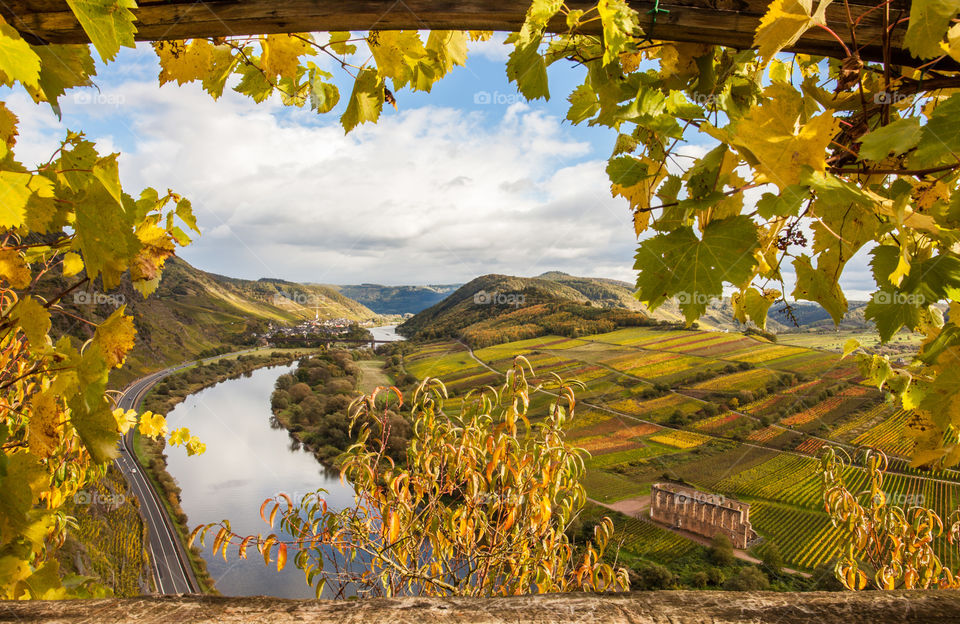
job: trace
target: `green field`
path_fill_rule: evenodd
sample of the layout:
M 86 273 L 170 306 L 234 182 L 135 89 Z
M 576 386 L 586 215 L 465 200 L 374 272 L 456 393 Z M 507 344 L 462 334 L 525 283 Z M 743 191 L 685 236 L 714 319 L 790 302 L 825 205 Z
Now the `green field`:
M 839 533 L 824 511 L 815 455 L 831 441 L 881 449 L 892 457 L 899 473 L 888 475 L 884 485 L 889 495 L 925 495 L 927 504 L 946 516 L 960 499 L 960 474 L 948 470 L 930 477 L 906 466 L 911 444 L 901 433 L 906 414 L 885 403 L 879 392 L 862 384 L 854 364 L 829 351 L 836 336 L 789 334 L 789 344 L 779 344 L 734 333 L 642 327 L 571 339 L 553 335 L 482 348 L 473 353 L 460 342 L 440 341 L 419 345 L 404 355 L 405 369 L 419 378 L 430 376 L 446 380 L 459 396 L 474 385 L 497 385 L 518 354 L 528 359 L 538 380 L 547 380 L 550 373 L 585 382 L 587 388 L 578 392 L 577 413 L 568 431 L 571 441 L 590 452 L 584 484 L 589 497 L 603 505 L 643 497 L 652 483 L 669 477 L 752 504 L 753 526 L 765 540 L 777 543 L 788 567 L 808 571 L 836 556 Z M 622 548 L 627 555 L 660 561 L 683 556 L 699 547 L 690 540 L 640 518 L 627 518 L 621 530 Z M 866 483 L 865 471 L 851 466 L 845 476 L 851 489 Z M 555 397 L 543 392 L 532 397 L 531 413 L 546 409 Z M 945 563 L 960 562 L 957 552 L 941 552 Z

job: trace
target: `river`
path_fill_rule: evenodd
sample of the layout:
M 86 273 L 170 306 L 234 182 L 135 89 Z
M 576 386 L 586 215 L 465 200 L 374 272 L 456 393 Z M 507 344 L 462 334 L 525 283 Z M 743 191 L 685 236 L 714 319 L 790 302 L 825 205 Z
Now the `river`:
M 353 505 L 353 490 L 339 481 L 339 474 L 325 468 L 309 453 L 296 447 L 286 430 L 271 428 L 270 397 L 277 377 L 294 369 L 295 365 L 259 369 L 246 377 L 225 381 L 188 397 L 166 416 L 171 429 L 186 426 L 208 446 L 204 455 L 188 457 L 182 448 L 167 448 L 168 470 L 182 488 L 182 506 L 189 519 L 191 529 L 198 524 L 229 519 L 235 532 L 241 535 L 276 532 L 259 518 L 259 506 L 267 498 L 284 491 L 295 499 L 321 487 L 328 490 L 327 502 L 334 510 Z M 239 559 L 235 547 L 229 548 L 227 560 L 212 556 L 210 549 L 216 529 L 208 532 L 204 556 L 211 576 L 221 594 L 235 596 L 266 595 L 291 598 L 314 597 L 314 590 L 307 586 L 302 571 L 293 565 L 293 551 L 285 569 L 278 573 L 274 565 L 266 567 L 260 554 L 251 546 L 246 560 Z
M 259 518 L 259 509 L 265 499 L 283 491 L 295 499 L 319 488 L 328 490 L 327 503 L 333 509 L 340 509 L 353 504 L 353 490 L 339 481 L 339 474 L 324 467 L 311 454 L 299 448 L 284 428 L 271 428 L 270 397 L 278 376 L 295 369 L 295 364 L 256 370 L 249 376 L 222 382 L 189 396 L 166 416 L 170 428 L 187 427 L 207 445 L 204 455 L 188 457 L 183 448 L 167 447 L 168 470 L 181 487 L 182 508 L 188 516 L 191 529 L 198 524 L 230 520 L 233 530 L 241 535 L 276 532 Z M 277 572 L 275 566 L 265 567 L 259 553 L 251 546 L 246 560 L 239 559 L 235 548 L 228 549 L 227 561 L 211 555 L 210 549 L 216 530 L 211 529 L 203 554 L 211 576 L 221 594 L 234 596 L 265 595 L 292 598 L 314 597 L 314 590 L 306 585 L 302 571 L 293 565 L 293 551 L 284 570 Z M 403 340 L 391 325 L 369 328 L 377 340 Z
M 404 340 L 403 336 L 399 335 L 396 331 L 397 325 L 387 325 L 385 326 L 373 327 L 369 329 L 375 340 L 386 341 L 393 341 Z

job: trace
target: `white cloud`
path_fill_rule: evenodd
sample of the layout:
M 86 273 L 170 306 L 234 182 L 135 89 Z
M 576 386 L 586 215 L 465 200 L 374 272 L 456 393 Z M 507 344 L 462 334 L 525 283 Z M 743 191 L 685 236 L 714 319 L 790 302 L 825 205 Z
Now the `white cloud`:
M 625 200 L 611 198 L 603 161 L 595 159 L 588 144 L 573 139 L 559 118 L 546 114 L 541 106 L 520 102 L 501 108 L 502 117 L 442 107 L 425 107 L 386 112 L 378 126 L 366 125 L 345 137 L 335 119 L 283 107 L 275 100 L 258 105 L 228 90 L 216 103 L 195 85 L 158 87 L 149 69 L 139 66 L 112 83 L 105 80 L 99 92 L 87 89 L 88 99 L 71 92 L 62 102 L 72 128 L 89 128 L 101 151 L 122 151 L 121 172 L 126 189 L 134 194 L 145 186 L 178 191 L 192 199 L 204 236 L 181 254 L 200 268 L 241 278 L 268 276 L 304 281 L 335 282 L 431 283 L 465 281 L 486 272 L 532 275 L 551 270 L 632 280 L 635 241 Z M 63 128 L 45 106 L 38 107 L 21 94 L 10 94 L 6 102 L 21 118 L 18 157 L 29 165 L 48 159 L 63 135 Z M 861 252 L 850 262 L 843 281 L 855 299 L 871 289 L 867 255 Z M 678 151 L 683 155 L 701 157 L 710 145 L 688 145 Z M 783 267 L 789 293 L 793 285 L 792 266 Z M 668 164 L 672 173 L 680 173 L 687 165 L 681 160 Z M 747 193 L 751 204 L 765 188 Z M 137 49 L 136 61 L 153 52 Z
M 273 276 L 302 281 L 337 282 L 429 283 L 463 281 L 490 272 L 531 275 L 554 269 L 632 279 L 631 266 L 635 243 L 625 202 L 611 198 L 603 162 L 589 160 L 590 145 L 570 139 L 558 119 L 524 103 L 513 104 L 493 123 L 482 114 L 436 107 L 403 110 L 345 136 L 333 117 L 318 124 L 315 114 L 284 109 L 272 101 L 259 105 L 229 92 L 216 103 L 194 86 L 157 88 L 155 82 L 127 82 L 101 94 L 123 93 L 125 100 L 119 108 L 90 102 L 81 112 L 90 118 L 113 114 L 112 133 L 98 138 L 101 149 L 122 145 L 121 172 L 125 188 L 135 193 L 145 186 L 174 189 L 191 199 L 204 235 L 181 255 L 205 270 L 241 277 Z M 50 116 L 34 107 L 25 116 L 21 154 L 46 154 L 62 131 L 44 120 Z
M 502 32 L 495 32 L 489 40 L 472 42 L 468 43 L 468 58 L 478 56 L 484 57 L 488 60 L 496 62 L 500 64 L 505 63 L 514 46 L 504 44 L 507 34 Z

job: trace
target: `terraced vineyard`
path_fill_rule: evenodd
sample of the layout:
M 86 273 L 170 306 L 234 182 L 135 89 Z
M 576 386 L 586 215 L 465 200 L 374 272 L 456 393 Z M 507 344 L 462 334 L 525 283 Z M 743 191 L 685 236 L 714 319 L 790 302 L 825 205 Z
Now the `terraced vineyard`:
M 754 502 L 750 508 L 750 517 L 755 530 L 768 535 L 776 536 L 774 540 L 785 560 L 801 568 L 812 568 L 829 561 L 841 551 L 839 544 L 844 535 L 843 529 L 834 527 L 826 513 L 799 509 L 771 502 Z M 784 527 L 789 527 L 790 531 L 784 531 Z
M 589 452 L 584 482 L 589 498 L 607 504 L 645 495 L 653 482 L 671 478 L 750 503 L 755 528 L 763 538 L 777 543 L 789 567 L 808 570 L 835 557 L 841 535 L 824 513 L 816 456 L 830 440 L 877 448 L 893 455 L 896 472 L 887 475 L 883 490 L 896 502 L 922 500 L 947 519 L 960 501 L 960 471 L 925 474 L 895 458 L 908 453 L 910 441 L 901 434 L 908 415 L 889 406 L 877 390 L 861 384 L 854 366 L 834 353 L 772 343 L 737 334 L 642 327 L 577 338 L 550 336 L 487 347 L 472 354 L 464 345 L 449 341 L 420 345 L 403 357 L 406 370 L 419 378 L 428 375 L 445 379 L 454 397 L 445 407 L 454 410 L 469 387 L 500 384 L 515 355 L 524 355 L 535 369 L 535 378 L 546 382 L 552 373 L 587 384 L 577 395 L 578 404 L 569 439 Z M 629 517 L 618 529 L 628 552 L 650 559 L 678 557 L 700 546 L 652 522 Z M 850 466 L 844 476 L 852 492 L 864 488 L 865 472 Z M 532 396 L 531 413 L 543 412 L 556 398 L 542 391 Z M 945 563 L 960 564 L 956 546 L 940 551 Z

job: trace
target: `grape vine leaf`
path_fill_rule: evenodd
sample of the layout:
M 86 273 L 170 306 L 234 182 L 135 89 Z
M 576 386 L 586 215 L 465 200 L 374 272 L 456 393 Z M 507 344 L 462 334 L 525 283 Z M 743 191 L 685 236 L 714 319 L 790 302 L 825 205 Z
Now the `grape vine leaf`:
M 26 296 L 17 303 L 14 314 L 16 320 L 30 344 L 36 348 L 41 348 L 47 344 L 47 335 L 52 325 L 50 315 L 47 309 L 34 296 Z
M 17 289 L 24 289 L 28 287 L 32 280 L 32 274 L 19 252 L 13 249 L 4 249 L 0 251 L 0 278 L 6 280 L 10 287 Z
M 803 101 L 799 93 L 788 87 L 773 85 L 765 90 L 765 95 L 771 99 L 754 105 L 747 116 L 739 121 L 730 136 L 730 141 L 746 159 L 755 160 L 767 179 L 782 189 L 799 182 L 801 169 L 806 166 L 821 173 L 826 167 L 826 148 L 836 133 L 839 123 L 828 110 L 804 123 Z
M 160 85 L 175 81 L 180 85 L 204 78 L 211 70 L 214 60 L 215 47 L 205 39 L 194 39 L 188 43 L 179 41 L 165 42 L 159 42 L 153 46 L 159 58 L 161 69 L 159 76 Z
M 380 115 L 384 101 L 384 82 L 375 69 L 365 69 L 360 71 L 355 81 L 352 93 L 346 110 L 341 117 L 341 122 L 346 134 L 360 124 L 368 122 L 376 122 Z
M 135 17 L 131 10 L 137 7 L 135 0 L 66 0 L 77 19 L 104 62 L 113 61 L 121 46 L 135 47 L 134 34 L 137 30 L 134 25 Z
M 943 52 L 940 45 L 952 20 L 960 11 L 960 0 L 912 0 L 907 31 L 904 37 L 904 43 L 914 56 L 921 59 L 926 59 L 940 56 Z
M 639 271 L 637 280 L 638 298 L 654 309 L 673 296 L 677 297 L 686 319 L 691 322 L 703 314 L 711 298 L 722 296 L 724 282 L 741 285 L 750 278 L 756 264 L 754 253 L 758 245 L 756 228 L 747 216 L 737 216 L 712 222 L 704 229 L 702 238 L 698 239 L 692 227 L 682 227 L 665 234 L 659 234 L 642 242 L 636 255 L 635 269 Z
M 544 98 L 549 101 L 549 87 L 545 60 L 538 50 L 541 40 L 538 38 L 524 44 L 518 43 L 509 56 L 506 71 L 509 80 L 516 83 L 518 90 L 529 100 Z
M 779 291 L 771 289 L 761 291 L 755 288 L 751 287 L 743 291 L 734 293 L 731 297 L 735 318 L 740 322 L 745 324 L 749 319 L 762 329 L 766 328 L 767 317 L 770 306 L 782 295 Z
M 598 0 L 597 9 L 601 19 L 604 41 L 603 65 L 608 64 L 617 59 L 621 53 L 625 51 L 632 36 L 639 28 L 639 24 L 636 11 L 631 8 L 624 0 Z
M 312 39 L 309 34 L 285 34 L 267 35 L 260 40 L 263 52 L 261 59 L 261 66 L 268 80 L 272 81 L 278 78 L 284 78 L 297 79 L 299 69 L 299 57 L 304 56 L 314 56 L 315 52 L 311 44 Z
M 27 90 L 36 102 L 47 101 L 56 115 L 62 116 L 58 100 L 69 88 L 89 86 L 93 84 L 91 77 L 96 74 L 95 63 L 88 45 L 57 45 L 51 44 L 32 48 L 41 62 L 38 85 L 36 89 L 26 86 Z
M 0 16 L 0 70 L 6 78 L 6 85 L 12 85 L 15 80 L 26 86 L 37 88 L 41 66 L 41 60 L 28 43 L 21 38 L 19 32 L 7 23 Z
M 796 274 L 796 283 L 793 295 L 796 299 L 802 299 L 816 302 L 823 306 L 831 316 L 836 324 L 839 324 L 847 310 L 847 301 L 836 280 L 835 275 L 827 274 L 822 270 L 813 268 L 810 257 L 804 254 L 796 258 L 793 263 Z
M 563 5 L 563 0 L 533 0 L 530 6 L 527 10 L 525 20 L 519 33 L 518 41 L 522 44 L 526 44 L 535 39 L 539 40 L 543 36 L 545 29 L 551 18 L 558 13 Z
M 923 127 L 916 151 L 909 157 L 909 166 L 918 168 L 935 166 L 945 162 L 956 162 L 955 154 L 960 152 L 960 94 L 954 94 L 936 106 L 928 121 Z
M 898 155 L 905 153 L 917 145 L 921 137 L 921 128 L 918 117 L 910 117 L 903 119 L 897 120 L 870 132 L 862 136 L 859 154 L 861 159 L 879 161 L 891 154 Z
M 29 186 L 33 178 L 30 174 L 11 171 L 0 171 L 0 197 L 2 201 L 0 205 L 0 227 L 15 228 L 22 226 L 26 220 L 25 208 L 32 192 Z
M 816 13 L 812 13 L 812 0 L 773 0 L 764 16 L 760 20 L 752 45 L 758 48 L 760 57 L 766 62 L 783 49 L 792 45 L 810 28 L 816 24 L 825 24 L 825 10 L 832 0 L 820 0 Z
M 8 544 L 17 533 L 28 525 L 30 521 L 28 514 L 32 508 L 37 492 L 43 488 L 43 482 L 47 475 L 38 458 L 26 450 L 5 455 L 5 469 L 0 474 L 0 542 Z

